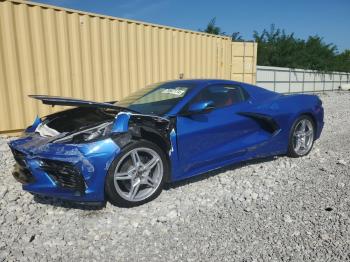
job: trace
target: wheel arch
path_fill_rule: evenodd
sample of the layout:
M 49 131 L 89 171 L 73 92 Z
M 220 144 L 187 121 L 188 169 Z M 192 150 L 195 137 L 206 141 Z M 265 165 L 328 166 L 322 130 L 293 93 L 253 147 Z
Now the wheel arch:
M 171 176 L 171 163 L 169 155 L 169 151 L 171 147 L 170 142 L 167 141 L 162 135 L 157 132 L 149 130 L 143 129 L 141 129 L 141 135 L 139 139 L 148 141 L 156 145 L 161 149 L 164 154 L 166 158 L 169 169 L 166 175 L 165 180 L 166 182 L 170 182 Z

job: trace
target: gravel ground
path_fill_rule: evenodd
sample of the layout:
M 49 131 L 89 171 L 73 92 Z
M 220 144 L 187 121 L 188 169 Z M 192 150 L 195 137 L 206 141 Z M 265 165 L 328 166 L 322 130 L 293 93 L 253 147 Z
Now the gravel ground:
M 160 197 L 148 204 L 133 209 L 120 209 L 109 204 L 104 208 L 87 208 L 53 199 L 35 197 L 21 190 L 21 186 L 13 178 L 10 173 L 14 162 L 7 146 L 5 137 L 0 139 L 0 261 L 27 260 L 39 261 L 54 260 L 62 261 L 89 260 L 146 261 L 288 261 L 350 261 L 350 93 L 338 93 L 326 93 L 321 95 L 325 109 L 325 127 L 322 135 L 309 155 L 303 158 L 293 159 L 284 156 L 247 163 L 243 165 L 235 166 L 170 186 Z

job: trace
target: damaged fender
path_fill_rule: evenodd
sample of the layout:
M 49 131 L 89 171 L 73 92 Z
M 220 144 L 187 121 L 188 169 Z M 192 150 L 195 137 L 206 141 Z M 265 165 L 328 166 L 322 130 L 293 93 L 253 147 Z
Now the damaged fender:
M 112 129 L 112 138 L 121 149 L 133 141 L 142 139 L 147 140 L 157 145 L 162 149 L 163 149 L 169 161 L 169 166 L 173 167 L 172 163 L 178 163 L 177 151 L 176 128 L 175 118 L 171 118 L 169 119 L 157 116 L 143 114 L 139 114 L 127 112 L 120 112 L 116 117 Z M 174 170 L 170 173 L 173 174 Z
M 129 125 L 129 121 L 131 113 L 127 112 L 120 112 L 116 117 L 115 121 L 114 121 L 112 129 L 112 133 L 124 133 L 128 131 Z
M 28 132 L 35 132 L 35 131 L 37 128 L 42 122 L 40 118 L 38 117 L 40 116 L 36 116 L 36 117 L 32 125 L 28 127 L 25 131 Z

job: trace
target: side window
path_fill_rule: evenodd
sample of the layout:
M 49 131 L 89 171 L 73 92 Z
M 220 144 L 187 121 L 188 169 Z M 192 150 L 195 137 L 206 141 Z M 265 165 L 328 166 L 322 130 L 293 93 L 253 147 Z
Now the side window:
M 233 104 L 239 103 L 246 100 L 248 98 L 248 94 L 239 86 L 235 85 L 212 85 L 203 89 L 194 99 L 191 103 L 203 101 L 208 100 L 210 100 L 214 102 L 213 107 L 218 108 L 234 105 Z

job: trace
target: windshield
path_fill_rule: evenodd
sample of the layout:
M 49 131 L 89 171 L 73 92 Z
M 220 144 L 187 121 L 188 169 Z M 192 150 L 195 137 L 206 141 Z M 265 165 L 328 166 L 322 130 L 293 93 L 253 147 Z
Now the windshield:
M 136 92 L 115 103 L 115 105 L 133 110 L 145 114 L 149 114 L 162 115 L 166 113 L 171 109 L 185 96 L 189 89 L 194 86 L 190 84 L 185 84 L 174 82 L 167 82 L 165 83 L 160 83 L 151 85 Z

